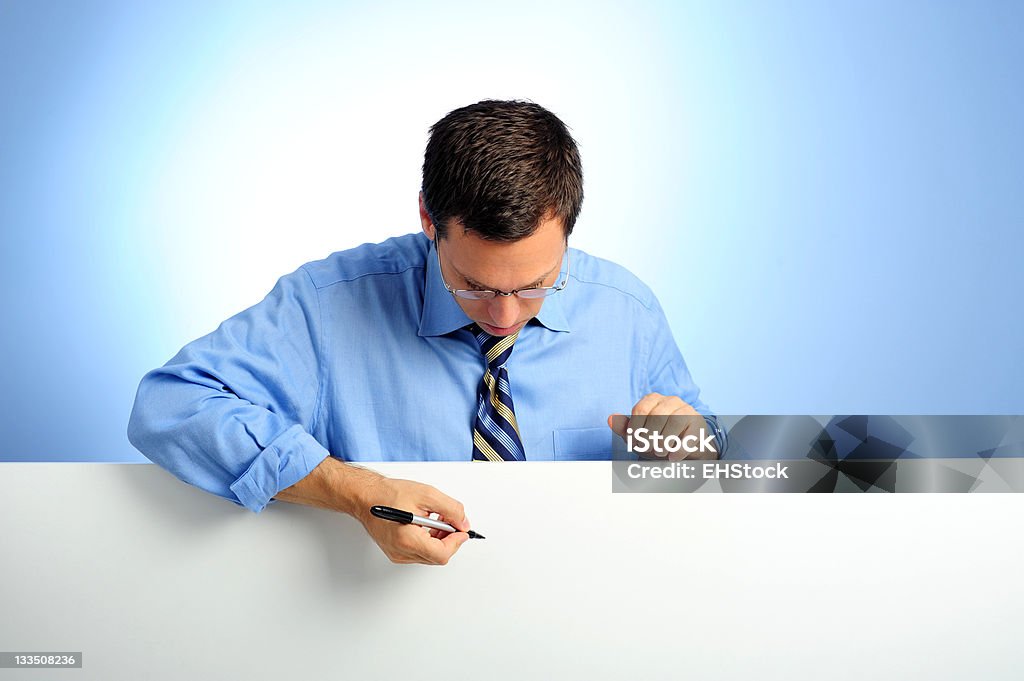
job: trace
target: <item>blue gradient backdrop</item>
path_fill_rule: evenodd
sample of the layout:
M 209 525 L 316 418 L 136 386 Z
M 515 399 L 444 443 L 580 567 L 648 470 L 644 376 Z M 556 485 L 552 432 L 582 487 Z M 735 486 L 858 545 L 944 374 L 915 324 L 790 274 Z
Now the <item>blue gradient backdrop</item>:
M 573 245 L 624 263 L 656 289 L 707 402 L 722 413 L 1024 413 L 1022 221 L 1024 214 L 1024 4 L 1014 2 L 516 3 L 114 3 L 0 2 L 0 224 L 2 228 L 2 460 L 142 461 L 123 435 L 140 376 L 230 315 L 260 300 L 280 275 L 335 250 L 415 230 L 419 164 L 427 127 L 450 109 L 486 97 L 532 98 L 555 111 L 571 125 L 584 155 L 587 196 Z

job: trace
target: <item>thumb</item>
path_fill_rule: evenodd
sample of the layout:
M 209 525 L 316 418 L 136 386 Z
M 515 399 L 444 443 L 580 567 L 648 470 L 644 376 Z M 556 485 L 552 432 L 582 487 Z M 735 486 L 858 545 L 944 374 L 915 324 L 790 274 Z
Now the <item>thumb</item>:
M 626 431 L 629 420 L 628 416 L 618 413 L 616 413 L 609 416 L 607 422 L 610 429 L 621 438 L 625 439 L 626 435 Z
M 459 531 L 464 532 L 470 529 L 470 524 L 466 516 L 465 509 L 461 503 L 435 489 L 431 488 L 427 498 L 421 506 L 426 513 L 435 512 L 446 522 L 454 527 Z

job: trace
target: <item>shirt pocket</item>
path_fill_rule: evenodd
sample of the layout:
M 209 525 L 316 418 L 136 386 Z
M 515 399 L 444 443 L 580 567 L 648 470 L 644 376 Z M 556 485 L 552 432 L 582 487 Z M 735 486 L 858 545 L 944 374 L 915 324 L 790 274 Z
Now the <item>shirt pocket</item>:
M 554 460 L 610 460 L 612 456 L 612 432 L 607 426 L 595 428 L 563 429 L 554 431 Z

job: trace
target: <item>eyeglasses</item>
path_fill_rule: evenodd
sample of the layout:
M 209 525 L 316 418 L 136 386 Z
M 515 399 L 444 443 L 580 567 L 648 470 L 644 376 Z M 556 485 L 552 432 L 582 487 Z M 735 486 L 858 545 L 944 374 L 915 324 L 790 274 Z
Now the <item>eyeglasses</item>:
M 439 254 L 439 243 L 435 239 L 435 248 L 437 252 L 438 266 L 442 282 L 447 291 L 454 296 L 466 300 L 481 301 L 490 300 L 498 296 L 508 297 L 514 295 L 521 299 L 531 300 L 544 298 L 564 289 L 567 285 L 569 274 L 569 260 L 568 247 L 565 252 L 566 264 L 565 278 L 559 285 L 548 287 L 532 287 L 507 292 L 498 290 L 486 289 L 453 289 L 447 283 L 444 276 Z

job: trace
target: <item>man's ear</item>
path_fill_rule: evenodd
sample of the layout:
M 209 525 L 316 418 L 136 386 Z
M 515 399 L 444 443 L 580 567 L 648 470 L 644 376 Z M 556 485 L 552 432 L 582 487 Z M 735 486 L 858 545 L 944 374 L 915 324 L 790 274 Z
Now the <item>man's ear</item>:
M 426 208 L 422 191 L 419 194 L 419 211 L 421 222 L 421 226 L 424 233 L 432 242 L 435 238 L 436 234 L 433 223 Z

